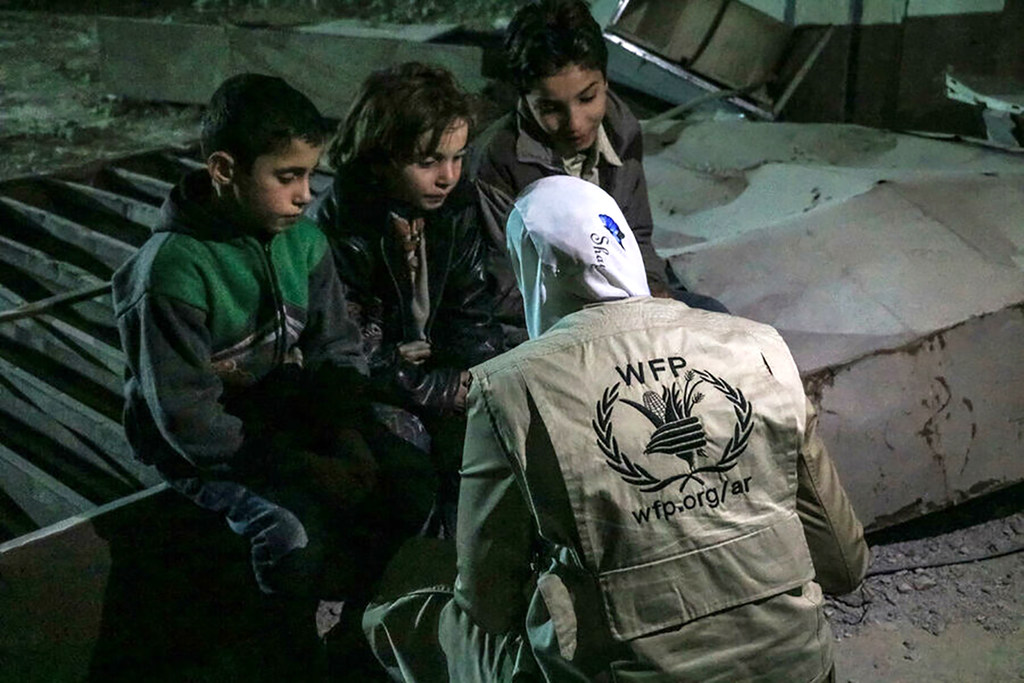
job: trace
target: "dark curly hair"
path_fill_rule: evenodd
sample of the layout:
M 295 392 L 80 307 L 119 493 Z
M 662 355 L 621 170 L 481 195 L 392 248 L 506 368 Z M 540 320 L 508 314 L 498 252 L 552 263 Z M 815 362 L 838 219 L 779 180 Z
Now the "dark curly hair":
M 329 160 L 336 170 L 358 163 L 372 166 L 386 163 L 405 164 L 416 160 L 421 150 L 417 149 L 417 142 L 424 133 L 432 133 L 427 150 L 436 149 L 445 131 L 458 121 L 464 121 L 472 128 L 474 121 L 472 100 L 458 85 L 451 73 L 441 67 L 414 62 L 408 62 L 372 73 L 364 82 L 345 118 L 339 125 L 336 136 L 329 150 Z
M 278 77 L 252 73 L 242 73 L 226 79 L 213 94 L 201 120 L 200 148 L 204 159 L 219 150 L 231 154 L 242 169 L 250 170 L 256 157 L 283 149 L 294 139 L 301 139 L 314 146 L 324 145 L 330 133 L 330 126 L 321 116 L 315 105 L 303 94 Z
M 530 91 L 539 80 L 553 75 L 572 63 L 583 68 L 597 70 L 606 75 L 608 54 L 601 29 L 583 0 L 538 0 L 522 7 L 515 14 L 506 31 L 504 49 L 510 81 L 521 94 Z

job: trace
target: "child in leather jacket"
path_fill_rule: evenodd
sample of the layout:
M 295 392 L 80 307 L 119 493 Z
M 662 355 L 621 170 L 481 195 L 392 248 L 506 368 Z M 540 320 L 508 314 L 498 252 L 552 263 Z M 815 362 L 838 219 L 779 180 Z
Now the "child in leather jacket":
M 328 153 L 336 180 L 310 211 L 330 241 L 338 273 L 346 288 L 350 315 L 361 328 L 375 396 L 420 418 L 406 426 L 413 433 L 424 425 L 433 441 L 432 450 L 444 470 L 457 470 L 463 439 L 465 399 L 470 381 L 468 368 L 503 351 L 502 328 L 492 319 L 492 285 L 486 263 L 486 247 L 478 225 L 478 200 L 475 188 L 461 173 L 473 122 L 472 102 L 443 68 L 412 62 L 377 71 L 365 80 Z M 402 413 L 395 413 L 394 420 L 403 421 Z

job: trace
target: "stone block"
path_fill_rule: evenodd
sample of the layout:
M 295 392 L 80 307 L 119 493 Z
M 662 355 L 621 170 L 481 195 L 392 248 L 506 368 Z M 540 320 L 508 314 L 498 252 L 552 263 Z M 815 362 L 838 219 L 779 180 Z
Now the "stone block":
M 113 93 L 136 99 L 204 104 L 223 79 L 241 72 L 256 72 L 280 76 L 310 97 L 326 117 L 343 118 L 362 80 L 374 70 L 405 61 L 429 62 L 448 68 L 467 91 L 478 92 L 487 83 L 480 71 L 484 53 L 480 47 L 429 42 L 448 32 L 452 26 L 403 27 L 399 26 L 371 27 L 355 22 L 344 21 L 296 28 L 259 28 L 168 23 L 135 19 L 105 18 L 98 20 L 101 49 L 101 77 Z
M 688 287 L 721 300 L 733 313 L 774 325 L 789 343 L 821 419 L 822 432 L 864 524 L 877 529 L 1024 480 L 1024 343 L 1024 196 L 1021 160 L 964 144 L 917 139 L 852 127 L 745 123 L 713 125 L 686 130 L 675 144 L 647 158 L 656 229 L 655 241 Z M 702 182 L 722 191 L 703 190 L 707 205 L 691 198 L 686 216 L 662 211 Z

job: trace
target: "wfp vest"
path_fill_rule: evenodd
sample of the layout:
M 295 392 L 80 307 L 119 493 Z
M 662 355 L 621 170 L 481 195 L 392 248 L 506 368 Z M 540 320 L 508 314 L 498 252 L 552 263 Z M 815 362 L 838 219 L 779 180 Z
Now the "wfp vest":
M 534 342 L 521 360 L 510 358 L 549 436 L 567 492 L 582 551 L 581 563 L 597 584 L 612 637 L 624 642 L 794 588 L 813 580 L 813 567 L 795 507 L 798 450 L 805 420 L 804 394 L 797 370 L 782 339 L 772 328 L 739 318 L 686 309 L 684 318 L 677 302 L 641 298 L 589 308 L 567 317 Z M 525 442 L 512 445 L 521 472 L 527 468 Z M 514 424 L 502 429 L 517 442 Z M 536 513 L 544 501 L 530 501 Z

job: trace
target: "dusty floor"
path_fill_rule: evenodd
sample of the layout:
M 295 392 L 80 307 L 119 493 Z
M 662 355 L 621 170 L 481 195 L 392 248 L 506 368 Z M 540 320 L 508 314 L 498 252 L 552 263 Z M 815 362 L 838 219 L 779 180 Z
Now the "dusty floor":
M 857 593 L 829 603 L 828 611 L 836 636 L 840 681 L 873 682 L 983 683 L 1024 680 L 1024 553 L 1011 551 L 1024 545 L 1024 488 L 1019 486 L 993 503 L 973 507 L 971 514 L 946 515 L 934 522 L 874 537 L 875 573 Z M 95 160 L 195 140 L 199 109 L 194 107 L 124 101 L 108 95 L 106 85 L 100 81 L 95 22 L 91 17 L 0 11 L 0 180 L 50 171 Z M 1010 553 L 973 563 L 971 558 Z M 924 567 L 899 571 L 898 567 Z
M 1021 588 L 1024 583 L 1024 509 L 1024 492 L 1019 485 L 1007 491 L 959 513 L 947 513 L 919 523 L 872 536 L 873 561 L 869 577 L 859 592 L 830 601 L 826 610 L 837 638 L 839 681 L 865 683 L 870 681 L 968 683 L 1024 680 L 1024 604 Z M 959 527 L 949 531 L 934 527 Z

